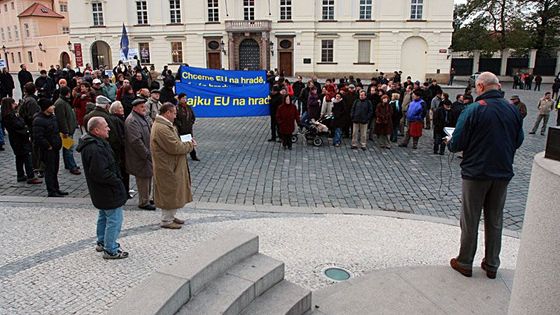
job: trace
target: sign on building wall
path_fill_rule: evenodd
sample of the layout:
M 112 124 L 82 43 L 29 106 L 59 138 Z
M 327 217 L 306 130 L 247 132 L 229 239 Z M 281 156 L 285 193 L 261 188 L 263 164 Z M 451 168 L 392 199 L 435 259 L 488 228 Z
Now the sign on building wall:
M 75 56 L 76 60 L 76 66 L 78 67 L 82 67 L 84 66 L 83 61 L 82 48 L 80 43 L 74 43 Z
M 0 59 L 0 69 L 7 67 L 6 62 L 4 59 Z
M 233 117 L 264 116 L 269 115 L 269 86 L 266 80 L 266 71 L 242 71 L 220 70 L 198 68 L 182 66 L 180 72 L 181 82 L 176 84 L 176 94 L 185 93 L 187 96 L 187 104 L 192 107 L 197 117 Z

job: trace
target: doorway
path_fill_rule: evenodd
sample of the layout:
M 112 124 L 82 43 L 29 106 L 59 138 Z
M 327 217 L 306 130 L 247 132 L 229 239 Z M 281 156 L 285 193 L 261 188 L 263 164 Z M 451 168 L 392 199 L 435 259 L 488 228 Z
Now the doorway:
M 71 62 L 69 54 L 65 52 L 62 52 L 60 56 L 60 64 L 61 68 L 66 68 L 67 65 L 71 64 Z
M 257 41 L 253 39 L 245 39 L 240 43 L 239 50 L 239 70 L 260 70 L 260 50 L 259 45 Z
M 91 50 L 92 60 L 92 65 L 94 69 L 98 69 L 100 66 L 104 66 L 109 69 L 112 69 L 112 61 L 111 48 L 106 42 L 102 41 L 97 41 L 92 44 Z
M 293 56 L 292 52 L 280 52 L 279 55 L 280 64 L 279 66 L 279 70 L 285 77 L 289 77 L 293 76 Z

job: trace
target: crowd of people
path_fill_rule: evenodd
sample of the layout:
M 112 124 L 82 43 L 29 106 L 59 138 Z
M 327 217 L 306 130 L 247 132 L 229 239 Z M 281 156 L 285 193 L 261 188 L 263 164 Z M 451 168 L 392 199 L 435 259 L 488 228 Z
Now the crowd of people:
M 1 122 L 7 133 L 15 158 L 17 181 L 33 185 L 45 183 L 48 197 L 64 197 L 70 193 L 61 190 L 58 179 L 61 152 L 65 169 L 72 174 L 79 175 L 83 172 L 74 157 L 75 149 L 82 155 L 83 170 L 93 204 L 99 209 L 97 251 L 103 252 L 106 259 L 128 258 L 128 253 L 122 250 L 116 242 L 122 223 L 122 206 L 132 197 L 130 187 L 130 175 L 135 176 L 138 193 L 138 207 L 147 210 L 162 209 L 161 228 L 180 229 L 184 221 L 175 217 L 177 210 L 192 200 L 190 177 L 186 157 L 189 152 L 192 160 L 199 161 L 195 148 L 198 143 L 192 138 L 195 115 L 184 93 L 174 94 L 175 77 L 167 69 L 155 75 L 154 70 L 138 67 L 132 69 L 120 63 L 113 70 L 113 79 L 102 69 L 94 70 L 86 67 L 84 73 L 52 66 L 50 71 L 42 70 L 36 80 L 22 64 L 18 77 L 23 93 L 22 99 L 17 102 L 13 97 L 14 84 L 4 84 L 6 79 L 2 76 Z M 74 144 L 74 133 L 80 133 L 79 144 Z M 183 135 L 190 135 L 190 140 L 181 140 Z M 163 81 L 162 89 L 158 81 Z

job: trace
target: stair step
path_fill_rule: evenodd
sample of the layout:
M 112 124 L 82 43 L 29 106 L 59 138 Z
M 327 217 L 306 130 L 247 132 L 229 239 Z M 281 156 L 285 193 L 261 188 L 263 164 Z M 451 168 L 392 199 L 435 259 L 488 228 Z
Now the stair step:
M 256 254 L 231 267 L 226 273 L 212 281 L 179 310 L 176 314 L 194 314 L 198 315 L 209 314 L 237 314 L 246 307 L 257 297 L 282 280 L 284 276 L 284 264 L 281 262 L 261 254 Z
M 272 315 L 301 315 L 311 310 L 311 291 L 302 288 L 288 281 L 284 280 L 267 291 L 261 296 L 256 299 L 245 309 L 239 314 L 244 315 L 259 315 L 263 314 Z

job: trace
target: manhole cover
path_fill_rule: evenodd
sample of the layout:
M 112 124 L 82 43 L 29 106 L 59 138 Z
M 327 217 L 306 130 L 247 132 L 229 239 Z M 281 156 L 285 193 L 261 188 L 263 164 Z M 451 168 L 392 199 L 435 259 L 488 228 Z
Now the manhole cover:
M 324 275 L 331 280 L 338 281 L 343 281 L 348 280 L 351 276 L 350 272 L 341 268 L 337 267 L 331 267 L 324 270 Z

